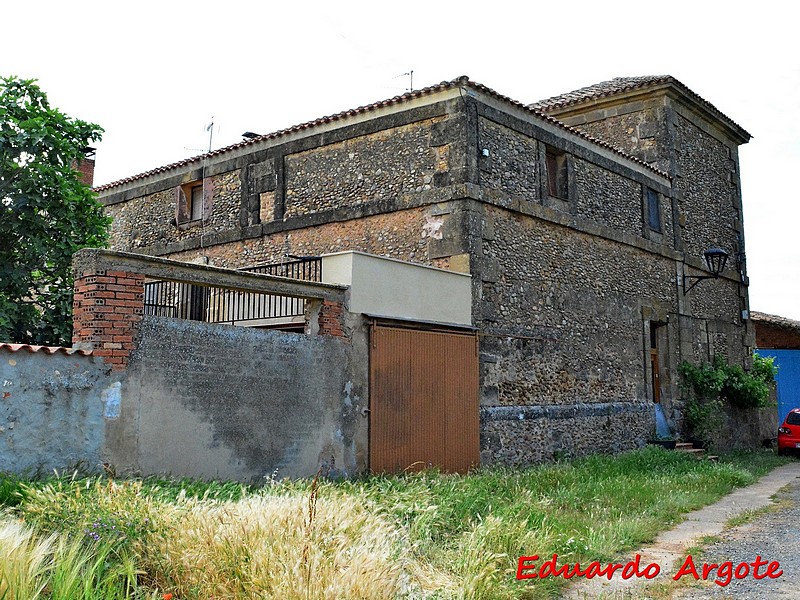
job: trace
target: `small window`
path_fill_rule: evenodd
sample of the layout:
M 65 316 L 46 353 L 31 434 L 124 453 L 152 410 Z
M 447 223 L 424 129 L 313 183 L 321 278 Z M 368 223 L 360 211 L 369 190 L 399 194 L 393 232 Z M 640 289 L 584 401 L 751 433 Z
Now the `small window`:
M 548 188 L 548 194 L 553 197 L 564 199 L 568 199 L 568 185 L 567 162 L 565 153 L 549 148 L 546 151 L 546 165 Z
M 787 416 L 785 420 L 786 424 L 793 425 L 800 425 L 800 413 L 790 412 Z
M 200 181 L 194 181 L 183 185 L 176 188 L 176 222 L 178 225 L 202 220 L 204 217 L 204 199 L 206 195 L 204 188 L 204 184 Z
M 190 196 L 189 200 L 190 204 L 188 212 L 190 215 L 191 220 L 201 220 L 203 217 L 203 187 L 201 183 L 192 187 L 190 193 L 186 196 Z
M 651 231 L 660 233 L 662 230 L 660 201 L 660 196 L 656 191 L 646 187 L 647 215 L 648 225 Z

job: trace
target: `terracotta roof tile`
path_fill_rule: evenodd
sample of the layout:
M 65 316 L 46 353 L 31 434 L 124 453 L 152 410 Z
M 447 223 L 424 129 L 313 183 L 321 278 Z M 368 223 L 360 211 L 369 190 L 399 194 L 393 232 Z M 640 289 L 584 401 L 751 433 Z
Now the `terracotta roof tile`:
M 528 107 L 545 112 L 599 99 L 612 96 L 620 93 L 665 84 L 671 84 L 703 106 L 729 125 L 742 131 L 747 138 L 753 137 L 739 125 L 720 111 L 716 107 L 670 75 L 659 75 L 655 76 L 617 77 L 611 80 L 598 83 L 570 92 L 532 103 Z
M 599 145 L 641 165 L 664 177 L 669 175 L 603 141 L 564 124 L 541 109 L 532 105 L 527 105 L 503 95 L 484 85 L 470 80 L 467 76 L 462 76 L 450 81 L 446 81 L 384 100 L 320 118 L 218 149 L 205 154 L 195 156 L 94 188 L 96 192 L 104 191 L 126 183 L 134 181 L 182 167 L 209 157 L 213 157 L 266 140 L 279 138 L 288 134 L 321 125 L 345 119 L 354 115 L 373 111 L 388 106 L 399 104 L 444 90 L 462 87 L 471 87 L 529 112 L 558 126 L 563 129 Z
M 87 350 L 72 348 L 45 346 L 7 343 L 0 343 L 0 348 L 12 352 L 18 352 L 22 350 L 32 353 L 41 352 L 52 355 L 57 353 L 61 353 L 67 355 L 78 354 L 84 356 L 92 355 L 92 350 Z
M 790 319 L 776 315 L 767 314 L 751 310 L 750 315 L 751 320 L 755 322 L 762 322 L 784 328 L 800 331 L 800 321 Z

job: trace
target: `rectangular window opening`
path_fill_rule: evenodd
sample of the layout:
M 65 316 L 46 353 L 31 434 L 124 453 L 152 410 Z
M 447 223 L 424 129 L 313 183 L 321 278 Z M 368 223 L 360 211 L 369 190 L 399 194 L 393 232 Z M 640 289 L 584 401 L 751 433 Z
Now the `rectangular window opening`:
M 662 232 L 661 212 L 660 201 L 660 196 L 656 191 L 646 187 L 647 215 L 648 225 L 650 230 L 658 233 Z
M 568 182 L 567 159 L 566 154 L 557 150 L 551 148 L 547 148 L 546 153 L 546 165 L 548 188 L 548 194 L 553 197 L 563 199 L 568 199 Z
M 201 220 L 203 217 L 203 186 L 202 184 L 196 185 L 191 188 L 190 196 L 190 211 L 189 211 L 191 220 Z

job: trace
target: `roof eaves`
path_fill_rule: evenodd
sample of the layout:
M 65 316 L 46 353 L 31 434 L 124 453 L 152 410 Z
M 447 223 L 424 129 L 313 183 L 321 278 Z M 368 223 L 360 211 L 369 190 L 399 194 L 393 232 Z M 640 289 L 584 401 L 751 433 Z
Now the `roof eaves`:
M 482 84 L 471 81 L 465 82 L 479 90 L 511 104 L 553 124 L 562 129 L 567 131 L 596 145 L 600 146 L 657 174 L 667 179 L 672 179 L 666 172 L 660 170 L 637 158 L 630 155 L 605 141 L 590 135 L 576 128 L 569 126 L 546 112 L 531 105 L 527 105 L 495 91 Z
M 317 126 L 338 121 L 367 112 L 371 112 L 385 107 L 403 103 L 442 91 L 459 87 L 468 86 L 501 100 L 551 123 L 562 129 L 615 153 L 646 168 L 663 177 L 669 179 L 669 175 L 626 153 L 606 142 L 565 124 L 541 109 L 523 103 L 501 94 L 485 85 L 472 81 L 466 75 L 454 79 L 413 91 L 388 99 L 320 118 L 218 149 L 211 152 L 189 158 L 100 186 L 94 188 L 95 192 L 104 191 L 131 182 L 179 168 L 204 159 L 221 155 L 228 152 L 255 144 L 261 141 L 278 138 Z
M 409 92 L 391 98 L 319 118 L 283 129 L 278 131 L 253 138 L 206 153 L 192 157 L 119 180 L 93 188 L 95 192 L 103 191 L 130 182 L 165 172 L 208 158 L 218 156 L 227 152 L 249 146 L 265 140 L 275 139 L 320 125 L 339 121 L 355 115 L 406 102 L 461 85 L 468 82 L 468 77 L 463 76 L 450 81 L 443 81 L 438 84 Z
M 761 322 L 783 328 L 800 331 L 800 321 L 795 320 L 775 315 L 754 311 L 750 311 L 750 319 L 755 322 Z
M 546 112 L 593 102 L 636 90 L 660 86 L 660 85 L 671 86 L 713 114 L 730 127 L 737 131 L 746 142 L 753 136 L 732 119 L 723 113 L 712 104 L 671 75 L 661 75 L 651 76 L 620 78 L 596 84 L 557 96 L 535 102 L 528 106 Z

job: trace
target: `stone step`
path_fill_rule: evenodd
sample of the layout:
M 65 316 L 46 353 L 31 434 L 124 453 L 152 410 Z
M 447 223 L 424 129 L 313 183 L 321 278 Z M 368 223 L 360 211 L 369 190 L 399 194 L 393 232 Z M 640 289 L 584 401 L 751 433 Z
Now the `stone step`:
M 677 442 L 675 448 L 677 450 L 693 449 L 693 444 L 690 442 Z
M 676 446 L 676 451 L 694 455 L 698 457 L 701 457 L 705 455 L 707 451 L 705 449 L 688 447 L 690 448 L 684 448 L 678 449 Z

